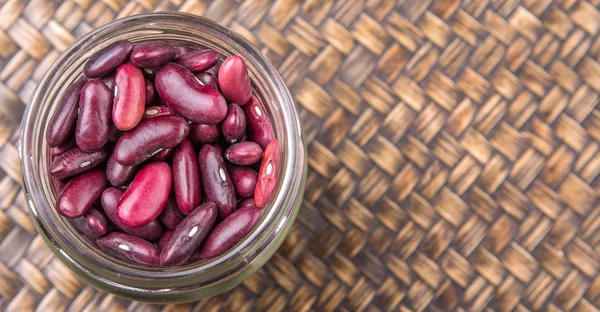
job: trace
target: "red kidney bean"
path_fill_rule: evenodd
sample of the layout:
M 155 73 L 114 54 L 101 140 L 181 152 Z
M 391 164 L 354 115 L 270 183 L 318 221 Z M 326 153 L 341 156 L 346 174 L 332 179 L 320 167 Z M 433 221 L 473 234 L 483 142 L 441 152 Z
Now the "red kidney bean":
M 99 79 L 106 84 L 105 85 L 112 91 L 110 92 L 114 92 L 115 80 L 115 74 L 113 73 L 108 75 L 106 75 Z
M 237 104 L 241 106 L 246 104 L 251 99 L 252 91 L 247 69 L 244 60 L 238 56 L 230 56 L 222 63 L 218 73 L 218 80 L 220 88 L 223 94 L 228 101 Z
M 260 159 L 263 153 L 262 148 L 256 143 L 249 141 L 234 144 L 227 148 L 225 152 L 225 158 L 229 161 L 234 164 L 246 166 L 247 165 L 251 165 L 257 163 Z
M 151 81 L 146 79 L 145 81 L 145 85 L 146 93 L 145 91 L 146 97 L 145 96 L 146 101 L 146 105 L 152 105 L 154 102 L 156 96 L 155 95 L 156 91 L 155 90 L 154 85 Z
M 119 229 L 127 233 L 141 238 L 147 240 L 154 240 L 159 238 L 163 233 L 163 229 L 160 222 L 158 220 L 154 220 L 145 226 L 133 228 L 126 225 L 117 217 L 117 204 L 124 192 L 118 188 L 112 187 L 107 189 L 102 193 L 101 202 L 103 209 L 110 221 Z
M 72 149 L 77 147 L 75 140 L 70 140 L 65 143 L 59 146 L 50 148 L 50 153 L 51 159 L 54 159 L 55 157 L 59 156 L 68 151 Z
M 264 208 L 274 195 L 277 187 L 281 157 L 279 144 L 277 140 L 273 140 L 267 145 L 261 165 L 254 195 L 254 200 L 257 207 Z
M 253 96 L 248 104 L 243 107 L 246 118 L 248 135 L 250 140 L 255 142 L 261 146 L 264 150 L 271 140 L 275 139 L 275 134 L 270 121 L 263 107 L 256 97 Z
M 150 160 L 155 161 L 165 161 L 170 158 L 173 154 L 174 150 L 174 148 L 167 148 L 169 149 L 164 149 L 159 152 L 158 152 L 151 157 Z
M 84 67 L 84 74 L 90 78 L 97 78 L 106 75 L 114 70 L 122 64 L 126 62 L 134 46 L 128 41 L 122 40 L 109 45 L 94 54 L 86 63 Z
M 206 143 L 201 149 L 198 157 L 201 177 L 207 199 L 213 202 L 218 206 L 220 217 L 226 217 L 232 213 L 235 208 L 236 202 L 236 198 L 232 181 L 223 161 L 222 154 L 213 146 Z
M 245 133 L 246 127 L 246 121 L 244 113 L 238 105 L 234 103 L 229 105 L 228 109 L 227 114 L 221 125 L 221 129 L 225 140 L 227 143 L 231 144 L 239 142 Z
M 160 253 L 157 247 L 151 243 L 138 237 L 122 233 L 114 232 L 96 240 L 96 244 L 105 252 L 118 257 L 122 259 L 145 265 L 153 266 L 157 266 L 159 262 Z
M 180 210 L 177 206 L 173 196 L 169 196 L 169 197 L 160 215 L 159 214 L 159 219 L 163 225 L 170 229 L 175 229 L 180 222 L 186 217 Z
M 231 176 L 236 193 L 239 197 L 243 198 L 250 197 L 254 195 L 255 188 L 258 176 L 258 173 L 254 170 L 250 168 L 232 165 L 228 166 L 229 172 Z
M 158 105 L 156 106 L 152 106 L 146 107 L 143 117 L 143 119 L 147 119 L 157 117 L 164 116 L 168 116 L 175 115 L 175 113 L 173 109 L 166 105 Z
M 219 92 L 209 87 L 200 84 L 189 70 L 177 64 L 169 63 L 160 68 L 157 73 L 155 79 L 155 86 L 160 97 L 180 115 L 195 123 L 214 124 L 218 123 L 224 119 L 227 112 L 227 105 L 225 100 Z
M 216 76 L 208 72 L 200 72 L 195 75 L 198 80 L 204 85 L 212 88 L 218 91 L 219 90 L 218 83 Z
M 181 144 L 176 147 L 173 156 L 173 161 L 172 165 L 173 171 L 173 183 L 175 196 L 178 208 L 185 214 L 189 214 L 193 209 L 197 207 L 201 200 L 201 188 L 198 163 L 194 148 L 188 140 L 184 140 Z
M 64 189 L 66 186 L 68 182 L 68 181 L 58 179 L 53 177 L 52 180 L 52 182 L 55 188 L 56 193 L 60 194 Z
M 160 238 L 156 244 L 159 250 L 162 251 L 171 237 L 172 237 L 174 231 L 172 230 L 166 230 L 162 236 Z
M 88 238 L 93 240 L 107 233 L 108 229 L 108 224 L 103 214 L 96 209 L 92 207 L 81 217 L 76 219 L 72 219 L 72 222 L 75 227 Z
M 144 112 L 146 101 L 146 83 L 141 70 L 130 63 L 127 63 L 120 66 L 117 70 L 115 78 L 115 92 L 114 103 L 112 113 L 112 119 L 116 127 L 123 131 L 127 131 L 133 129 L 140 121 Z
M 73 178 L 69 181 L 60 195 L 57 202 L 57 210 L 62 215 L 71 218 L 77 218 L 82 216 L 100 196 L 107 186 L 107 182 L 104 172 L 100 169 L 94 169 L 94 170 L 84 173 Z
M 197 145 L 201 145 L 214 142 L 218 139 L 220 135 L 220 131 L 218 125 L 212 124 L 192 124 L 188 138 L 192 142 Z
M 156 74 L 157 68 L 141 68 L 143 74 L 146 79 L 153 82 Z
M 168 44 L 164 42 L 158 41 L 154 41 L 152 42 L 148 42 L 142 43 L 136 46 L 131 53 L 130 58 L 132 64 L 138 67 L 156 67 L 164 64 L 172 60 L 176 55 L 176 51 L 173 47 Z
M 213 226 L 217 217 L 217 208 L 214 203 L 209 202 L 195 208 L 175 229 L 172 236 L 161 251 L 160 260 L 161 266 L 167 266 L 176 265 L 184 263 L 201 244 Z
M 108 157 L 109 153 L 108 149 L 106 147 L 94 152 L 86 152 L 76 147 L 55 158 L 50 167 L 50 174 L 59 179 L 74 176 L 83 172 L 88 171 L 97 166 L 101 163 Z
M 159 216 L 169 196 L 172 184 L 172 175 L 170 166 L 163 162 L 154 162 L 146 165 L 139 170 L 130 186 L 120 199 L 117 205 L 117 215 L 124 224 L 130 227 L 138 227 L 146 225 Z
M 176 51 L 176 57 L 178 57 L 182 55 L 187 54 L 194 51 L 198 51 L 197 49 L 185 46 L 173 46 L 173 47 Z
M 237 207 L 238 211 L 239 209 L 248 208 L 257 208 L 254 202 L 254 198 L 252 197 L 242 199 L 238 204 Z
M 247 235 L 253 228 L 259 219 L 260 215 L 260 209 L 250 208 L 245 208 L 236 211 L 216 226 L 214 228 L 208 236 L 200 248 L 199 255 L 203 259 L 213 258 L 221 255 L 233 247 Z
M 78 146 L 85 151 L 95 151 L 100 149 L 107 143 L 109 135 L 111 123 L 111 118 L 112 96 L 107 86 L 99 80 L 90 80 L 82 89 L 79 106 L 80 110 L 76 126 L 75 138 Z
M 111 126 L 109 132 L 108 142 L 113 144 L 117 142 L 123 133 L 123 131 L 119 130 L 115 125 L 111 123 Z
M 120 186 L 128 182 L 132 178 L 135 171 L 135 166 L 125 166 L 120 164 L 115 158 L 113 154 L 111 154 L 108 160 L 106 168 L 106 174 L 107 178 L 111 185 L 116 186 Z
M 176 116 L 162 116 L 144 120 L 134 129 L 123 134 L 117 143 L 113 152 L 117 161 L 123 165 L 133 166 L 141 163 L 163 149 L 171 148 L 176 146 L 185 139 L 188 134 L 190 128 L 188 122 L 181 118 Z
M 46 138 L 50 147 L 57 147 L 67 143 L 74 133 L 78 114 L 78 108 L 79 100 L 82 89 L 86 82 L 83 80 L 79 80 L 67 88 L 60 101 L 57 109 L 54 113 L 49 123 Z
M 191 71 L 196 72 L 204 71 L 214 66 L 217 62 L 219 58 L 219 53 L 213 50 L 207 49 L 208 50 L 193 51 L 183 55 L 177 57 L 174 62 L 179 64 L 185 67 Z

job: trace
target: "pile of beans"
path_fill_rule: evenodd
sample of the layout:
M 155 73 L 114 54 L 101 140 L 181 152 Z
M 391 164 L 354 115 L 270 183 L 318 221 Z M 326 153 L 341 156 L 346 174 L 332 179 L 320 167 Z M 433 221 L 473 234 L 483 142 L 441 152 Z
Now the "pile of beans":
M 277 187 L 281 153 L 271 123 L 261 102 L 253 95 L 246 64 L 240 56 L 231 56 L 223 60 L 218 52 L 208 49 L 195 49 L 157 41 L 134 44 L 128 41 L 118 41 L 95 53 L 84 66 L 85 77 L 72 84 L 65 92 L 49 124 L 47 138 L 52 160 L 49 171 L 59 195 L 56 208 L 60 214 L 70 219 L 73 225 L 105 252 L 132 262 L 154 266 L 173 266 L 219 256 L 234 246 L 251 231 L 259 219 L 261 210 L 272 198 Z

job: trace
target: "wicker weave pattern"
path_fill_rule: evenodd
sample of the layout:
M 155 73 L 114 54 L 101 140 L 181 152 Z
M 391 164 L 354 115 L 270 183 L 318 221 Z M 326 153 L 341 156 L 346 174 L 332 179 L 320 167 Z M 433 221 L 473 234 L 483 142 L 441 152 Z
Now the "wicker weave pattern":
M 16 147 L 19 120 L 37 81 L 63 50 L 88 31 L 120 17 L 155 10 L 176 10 L 206 16 L 230 27 L 261 48 L 284 77 L 297 100 L 308 143 L 310 169 L 303 208 L 285 243 L 271 261 L 242 285 L 222 295 L 190 304 L 166 306 L 167 311 L 267 310 L 278 311 L 336 310 L 399 311 L 597 311 L 600 306 L 600 153 L 600 99 L 600 0 L 439 0 L 275 0 L 156 0 L 48 1 L 0 0 L 0 310 L 17 311 L 107 310 L 160 311 L 165 307 L 134 303 L 97 291 L 73 275 L 47 248 L 31 224 L 20 186 L 21 180 Z

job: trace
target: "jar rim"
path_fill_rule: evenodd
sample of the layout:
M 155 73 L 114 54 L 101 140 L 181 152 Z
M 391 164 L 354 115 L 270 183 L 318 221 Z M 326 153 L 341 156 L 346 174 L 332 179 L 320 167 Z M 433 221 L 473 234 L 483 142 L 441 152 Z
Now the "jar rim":
M 19 152 L 23 177 L 23 187 L 35 226 L 43 237 L 62 261 L 79 275 L 101 289 L 126 297 L 144 301 L 189 301 L 222 291 L 225 284 L 230 288 L 240 282 L 263 264 L 280 244 L 294 220 L 300 205 L 306 174 L 306 153 L 298 114 L 292 97 L 285 83 L 275 68 L 257 48 L 244 38 L 222 25 L 203 17 L 177 12 L 162 12 L 136 15 L 113 21 L 87 34 L 62 53 L 39 82 L 27 106 L 22 124 Z M 99 49 L 109 44 L 114 38 L 114 32 L 124 33 L 133 28 L 150 34 L 166 27 L 199 27 L 205 37 L 196 40 L 216 40 L 230 45 L 221 47 L 241 54 L 246 61 L 255 88 L 261 89 L 261 95 L 267 97 L 266 108 L 272 114 L 278 114 L 284 118 L 274 119 L 277 136 L 282 144 L 282 166 L 278 190 L 270 206 L 253 231 L 239 244 L 221 256 L 204 263 L 177 268 L 139 269 L 129 263 L 79 255 L 78 245 L 73 246 L 69 231 L 58 231 L 60 223 L 50 224 L 49 208 L 57 215 L 48 195 L 48 174 L 37 168 L 46 161 L 47 154 L 44 150 L 46 125 L 51 113 L 52 99 L 49 94 L 57 98 L 69 82 L 77 78 L 69 76 L 64 70 L 72 70 L 93 54 L 85 48 Z M 175 38 L 187 39 L 183 30 Z

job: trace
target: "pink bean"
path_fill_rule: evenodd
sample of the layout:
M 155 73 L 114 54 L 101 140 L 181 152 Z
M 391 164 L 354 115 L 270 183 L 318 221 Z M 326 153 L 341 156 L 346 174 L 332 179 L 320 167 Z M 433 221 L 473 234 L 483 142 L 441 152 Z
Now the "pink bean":
M 241 198 L 245 198 L 250 197 L 254 195 L 256 183 L 257 183 L 258 173 L 254 170 L 250 168 L 232 165 L 228 166 L 229 172 L 231 176 L 236 194 Z
M 79 106 L 80 110 L 76 126 L 75 138 L 78 146 L 85 151 L 96 151 L 100 149 L 107 143 L 111 124 L 111 118 L 112 96 L 107 86 L 99 80 L 92 80 L 84 85 L 81 94 Z
M 264 150 L 271 140 L 275 139 L 275 134 L 270 121 L 263 107 L 256 97 L 253 96 L 248 104 L 243 107 L 245 113 L 249 139 L 255 142 L 261 146 Z
M 141 70 L 130 63 L 127 63 L 120 66 L 117 70 L 115 78 L 115 92 L 114 103 L 112 113 L 112 119 L 116 127 L 123 131 L 127 131 L 133 129 L 140 121 L 144 112 L 146 100 L 146 83 Z
M 260 210 L 253 208 L 245 208 L 236 211 L 215 227 L 208 236 L 200 248 L 199 257 L 205 259 L 218 257 L 233 247 L 249 233 L 260 218 Z
M 110 254 L 118 257 L 122 259 L 145 265 L 153 266 L 157 266 L 159 262 L 160 253 L 157 247 L 153 244 L 138 237 L 122 233 L 114 232 L 96 240 L 96 244 L 104 251 Z
M 100 196 L 107 186 L 107 182 L 104 172 L 100 169 L 94 169 L 94 170 L 84 173 L 73 178 L 68 182 L 58 199 L 56 207 L 59 213 L 64 216 L 71 218 L 78 218 L 85 214 L 92 205 Z
M 231 144 L 239 142 L 245 133 L 246 127 L 246 121 L 244 113 L 238 105 L 234 103 L 229 105 L 228 109 L 227 114 L 221 125 L 221 129 L 225 140 L 227 143 Z
M 202 145 L 208 143 L 212 143 L 216 141 L 220 136 L 220 131 L 218 125 L 212 124 L 192 124 L 188 138 L 192 142 L 197 145 Z
M 262 158 L 263 151 L 261 147 L 257 144 L 253 142 L 247 141 L 235 144 L 234 144 L 227 148 L 225 152 L 225 158 L 229 161 L 234 164 L 245 166 L 248 165 L 252 165 L 260 161 L 261 156 Z
M 267 145 L 261 165 L 254 195 L 254 200 L 257 207 L 264 208 L 274 195 L 276 190 L 279 178 L 279 172 L 281 157 L 279 144 L 277 140 L 273 140 Z
M 60 101 L 57 109 L 54 113 L 49 123 L 46 137 L 50 147 L 57 147 L 68 143 L 74 132 L 78 114 L 78 108 L 79 100 L 82 89 L 86 82 L 83 80 L 79 80 L 67 88 Z
M 159 238 L 163 233 L 163 228 L 158 220 L 154 220 L 145 226 L 133 228 L 126 225 L 117 217 L 117 204 L 124 192 L 118 188 L 112 187 L 104 191 L 101 197 L 101 204 L 106 215 L 115 226 L 126 233 L 139 237 L 146 240 L 154 240 Z
M 176 116 L 162 116 L 144 120 L 134 129 L 123 134 L 117 143 L 113 152 L 117 161 L 123 165 L 133 166 L 139 164 L 148 159 L 161 150 L 171 148 L 176 146 L 187 137 L 189 130 L 189 126 L 188 122 L 181 118 Z
M 222 64 L 219 70 L 218 75 L 219 86 L 225 97 L 229 102 L 235 103 L 241 106 L 246 104 L 251 99 L 252 91 L 247 69 L 244 60 L 238 56 L 229 56 Z
M 133 176 L 135 172 L 135 166 L 125 166 L 116 161 L 114 154 L 111 154 L 108 160 L 106 168 L 106 172 L 107 178 L 111 185 L 116 186 L 120 186 L 130 181 Z
M 108 229 L 108 224 L 105 217 L 96 209 L 92 207 L 81 217 L 76 219 L 72 219 L 72 224 L 83 234 L 90 239 L 94 240 L 99 237 L 107 233 Z
M 103 148 L 99 151 L 88 153 L 76 147 L 55 158 L 50 167 L 50 174 L 58 179 L 62 179 L 80 174 L 81 173 L 92 169 L 100 164 L 108 157 L 109 153 L 108 148 Z
M 168 44 L 164 42 L 158 41 L 154 41 L 152 42 L 148 42 L 142 43 L 136 46 L 130 56 L 131 63 L 138 67 L 156 67 L 164 64 L 172 60 L 176 55 L 176 50 Z
M 175 229 L 180 222 L 186 217 L 180 210 L 177 205 L 173 196 L 170 196 L 167 201 L 160 215 L 159 214 L 159 219 L 163 225 L 169 229 Z
M 172 236 L 165 245 L 161 252 L 160 259 L 161 266 L 167 266 L 176 265 L 184 263 L 201 244 L 210 231 L 216 220 L 217 216 L 217 208 L 214 203 L 208 202 L 194 209 L 175 229 Z
M 214 124 L 218 123 L 225 118 L 227 111 L 227 105 L 225 100 L 219 92 L 209 87 L 200 84 L 189 70 L 177 64 L 169 63 L 160 68 L 155 78 L 155 86 L 160 97 L 180 115 L 195 123 Z
M 194 148 L 188 140 L 184 140 L 181 144 L 176 147 L 173 156 L 173 161 L 172 165 L 173 169 L 173 179 L 174 191 L 177 205 L 182 212 L 187 215 L 200 204 L 201 198 L 201 189 L 198 162 Z
M 122 64 L 126 62 L 134 46 L 128 40 L 123 40 L 115 42 L 95 53 L 86 63 L 84 67 L 84 74 L 90 78 L 96 78 L 101 77 L 113 71 Z
M 208 200 L 214 202 L 217 206 L 219 210 L 219 215 L 224 218 L 231 214 L 234 210 L 236 205 L 236 198 L 234 188 L 229 174 L 225 166 L 221 153 L 212 145 L 206 144 L 201 149 L 198 157 L 201 177 L 205 193 Z
M 180 56 L 175 59 L 174 62 L 180 64 L 188 69 L 193 72 L 199 72 L 204 71 L 210 68 L 216 64 L 219 58 L 219 54 L 214 50 L 206 49 L 208 50 L 193 51 L 189 53 Z
M 142 167 L 135 177 L 132 183 L 122 196 L 117 205 L 117 216 L 124 224 L 130 227 L 138 227 L 146 225 L 159 216 L 168 198 L 171 189 L 172 181 L 172 175 L 170 166 L 163 162 L 155 162 Z

